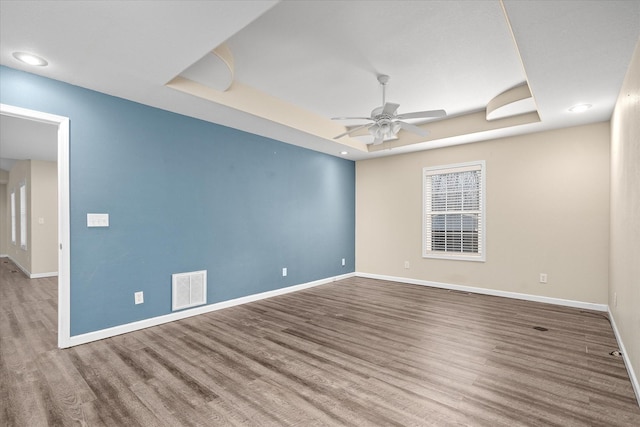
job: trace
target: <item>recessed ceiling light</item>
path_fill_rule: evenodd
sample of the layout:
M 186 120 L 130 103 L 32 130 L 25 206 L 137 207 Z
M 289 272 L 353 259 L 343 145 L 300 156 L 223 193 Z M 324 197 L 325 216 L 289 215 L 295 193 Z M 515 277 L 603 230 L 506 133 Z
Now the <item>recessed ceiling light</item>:
M 45 66 L 49 63 L 44 59 L 36 55 L 24 52 L 13 52 L 13 57 L 22 62 L 30 65 L 39 66 Z
M 593 106 L 590 104 L 577 104 L 579 105 L 575 105 L 569 109 L 570 112 L 579 113 L 584 112 L 591 108 Z
M 349 153 L 346 151 L 341 151 L 340 154 L 342 155 L 346 155 Z

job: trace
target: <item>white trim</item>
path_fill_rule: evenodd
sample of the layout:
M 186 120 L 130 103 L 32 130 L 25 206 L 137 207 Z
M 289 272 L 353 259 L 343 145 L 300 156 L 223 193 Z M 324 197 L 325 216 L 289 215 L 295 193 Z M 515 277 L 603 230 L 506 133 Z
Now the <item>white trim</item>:
M 9 241 L 11 245 L 16 246 L 17 238 L 16 239 L 17 234 L 16 225 L 16 206 L 15 199 L 16 201 L 15 192 L 15 188 L 10 188 L 9 203 L 10 231 L 10 237 Z
M 63 348 L 79 345 L 158 325 L 239 305 L 248 303 L 309 288 L 326 284 L 351 277 L 355 276 L 355 272 L 341 275 L 283 288 L 251 295 L 208 305 L 168 314 L 101 330 L 71 337 Z
M 7 257 L 14 264 L 30 279 L 34 279 L 58 276 L 58 272 L 36 273 L 32 273 L 27 269 L 21 265 L 18 261 L 14 259 L 9 255 L 0 255 L 0 258 Z
M 63 348 L 69 346 L 70 332 L 70 257 L 69 174 L 69 118 L 0 103 L 0 114 L 18 118 L 33 120 L 58 126 L 57 142 L 58 150 L 58 238 L 59 244 L 58 273 L 58 347 Z
M 19 209 L 20 215 L 20 228 L 19 232 L 20 238 L 20 249 L 26 251 L 28 246 L 27 243 L 29 236 L 28 230 L 29 214 L 27 204 L 27 182 L 26 178 L 18 183 L 18 188 L 20 199 L 20 205 Z
M 497 290 L 485 288 L 428 281 L 408 278 L 356 272 L 355 275 L 358 277 L 370 278 L 410 284 L 447 289 L 466 292 L 488 295 L 531 301 L 591 310 L 605 312 L 608 310 L 608 305 L 556 298 Z
M 469 162 L 434 166 L 424 167 L 422 173 L 422 230 L 421 234 L 422 240 L 422 258 L 429 259 L 443 259 L 463 261 L 482 262 L 486 262 L 486 236 L 487 232 L 486 207 L 486 160 L 478 160 Z M 480 196 L 481 196 L 479 213 L 481 222 L 480 227 L 479 246 L 480 252 L 475 254 L 469 254 L 461 252 L 444 252 L 436 251 L 430 252 L 427 247 L 426 230 L 426 220 L 427 212 L 426 193 L 425 189 L 427 176 L 439 175 L 443 174 L 452 173 L 468 172 L 469 171 L 480 171 Z
M 609 307 L 608 312 L 609 319 L 621 352 L 623 357 L 626 368 L 635 394 L 638 405 L 640 406 L 640 384 L 636 375 L 621 337 L 615 322 L 614 317 Z
M 34 279 L 52 277 L 56 277 L 58 276 L 58 272 L 48 272 L 44 273 L 40 273 L 30 274 L 29 277 L 30 279 Z
M 438 253 L 434 252 L 430 254 L 423 254 L 422 258 L 427 259 L 439 259 L 459 261 L 484 262 L 486 262 L 486 257 L 484 258 L 480 255 L 474 256 L 470 256 L 460 255 L 463 253 L 458 252 L 454 252 L 444 253 L 446 252 Z
M 10 256 L 7 254 L 0 254 L 0 258 L 7 258 Z

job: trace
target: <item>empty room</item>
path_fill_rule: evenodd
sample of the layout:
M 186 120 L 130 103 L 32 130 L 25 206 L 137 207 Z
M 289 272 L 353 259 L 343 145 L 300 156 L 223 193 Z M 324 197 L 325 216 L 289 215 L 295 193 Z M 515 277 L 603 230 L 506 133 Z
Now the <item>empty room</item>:
M 640 426 L 640 0 L 546 1 L 487 0 L 471 1 L 0 1 L 0 426 Z

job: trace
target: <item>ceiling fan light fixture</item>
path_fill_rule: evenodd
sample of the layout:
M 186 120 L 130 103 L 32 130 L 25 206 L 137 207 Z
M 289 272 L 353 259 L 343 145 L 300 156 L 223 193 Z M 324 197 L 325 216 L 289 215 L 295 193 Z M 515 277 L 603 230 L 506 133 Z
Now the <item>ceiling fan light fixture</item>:
M 382 121 L 382 122 L 374 124 L 368 128 L 369 133 L 376 139 L 386 139 L 395 137 L 401 129 L 401 124 L 397 122 Z

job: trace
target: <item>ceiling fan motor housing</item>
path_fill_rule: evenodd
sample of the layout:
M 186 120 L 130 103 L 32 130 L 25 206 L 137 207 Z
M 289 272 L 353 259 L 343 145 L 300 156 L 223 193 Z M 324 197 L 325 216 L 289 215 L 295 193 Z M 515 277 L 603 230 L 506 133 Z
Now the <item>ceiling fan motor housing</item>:
M 390 78 L 388 75 L 379 75 L 377 78 L 380 84 L 385 85 L 387 84 Z

